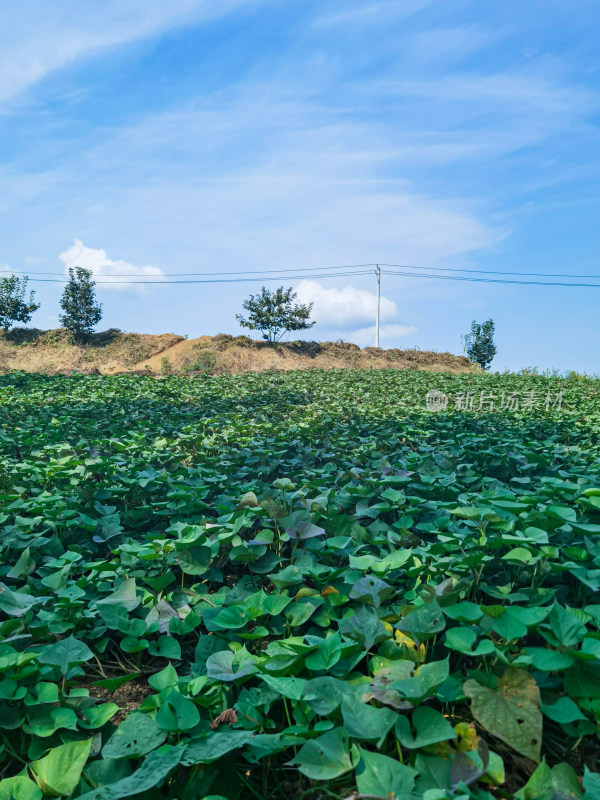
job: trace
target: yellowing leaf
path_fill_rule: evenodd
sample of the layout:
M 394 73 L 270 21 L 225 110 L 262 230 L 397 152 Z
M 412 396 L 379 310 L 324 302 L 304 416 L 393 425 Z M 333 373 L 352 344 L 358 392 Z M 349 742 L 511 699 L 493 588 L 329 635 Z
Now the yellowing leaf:
M 398 646 L 408 649 L 410 657 L 417 663 L 424 663 L 426 652 L 424 644 L 421 643 L 420 645 L 405 633 L 399 630 L 394 630 L 394 638 Z
M 539 764 L 542 733 L 542 718 L 539 689 L 533 677 L 526 671 L 510 666 L 498 682 L 498 688 L 494 690 L 481 685 L 472 679 L 465 682 L 463 689 L 465 693 L 471 700 L 471 707 L 474 717 L 488 732 L 501 739 L 518 752 Z
M 91 749 L 92 738 L 86 740 L 70 742 L 54 748 L 42 759 L 32 762 L 31 766 L 36 782 L 45 796 L 65 796 L 70 795 L 77 785 Z
M 462 722 L 455 725 L 454 730 L 458 737 L 458 741 L 456 745 L 457 749 L 462 752 L 475 751 L 478 749 L 480 738 L 477 733 L 473 723 Z

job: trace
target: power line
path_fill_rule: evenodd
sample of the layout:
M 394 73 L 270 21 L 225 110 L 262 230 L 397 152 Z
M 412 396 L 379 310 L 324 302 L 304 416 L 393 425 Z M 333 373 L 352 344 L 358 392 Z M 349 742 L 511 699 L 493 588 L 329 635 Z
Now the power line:
M 391 275 L 424 279 L 462 281 L 484 283 L 511 284 L 522 285 L 545 286 L 555 286 L 581 288 L 600 288 L 600 283 L 582 283 L 547 281 L 527 281 L 507 279 L 496 279 L 469 277 L 452 275 L 436 275 L 406 272 L 396 272 L 385 269 L 384 274 Z
M 405 270 L 420 270 L 435 272 L 461 273 L 465 275 L 501 275 L 527 277 L 585 279 L 600 280 L 600 275 L 489 270 L 414 265 L 402 264 L 367 263 L 359 264 L 303 268 L 281 268 L 274 270 L 251 270 L 200 272 L 164 273 L 155 280 L 150 275 L 146 280 L 138 273 L 118 273 L 108 276 L 106 281 L 100 280 L 96 283 L 114 283 L 114 278 L 138 278 L 138 281 L 126 281 L 130 283 L 184 283 L 188 281 L 169 281 L 170 278 L 178 277 L 187 278 L 210 278 L 216 276 L 240 276 L 249 280 L 286 279 L 300 277 L 329 277 L 329 271 L 340 273 L 330 277 L 345 277 L 353 275 L 362 275 L 377 271 L 377 266 Z M 63 272 L 13 270 L 8 268 L 0 268 L 0 273 L 8 273 L 29 276 L 55 276 L 64 281 L 69 280 Z M 579 284 L 556 282 L 530 282 L 512 281 L 516 283 L 526 283 L 530 285 L 536 283 L 540 285 L 579 286 L 590 287 L 596 284 Z M 405 275 L 409 277 L 437 277 L 434 275 L 423 275 L 406 272 L 398 273 L 386 271 L 386 274 Z M 481 278 L 462 278 L 458 276 L 448 279 L 481 281 L 486 280 Z M 274 278 L 262 277 L 276 273 Z M 212 281 L 191 281 L 195 282 L 214 282 Z M 39 277 L 30 279 L 40 281 Z M 225 282 L 223 279 L 215 282 Z M 307 275 L 299 273 L 312 273 Z
M 164 285 L 187 284 L 205 284 L 238 283 L 264 281 L 270 281 L 321 278 L 353 277 L 357 275 L 371 275 L 373 270 L 363 270 L 363 271 L 291 275 L 265 276 L 217 279 L 213 278 L 205 280 L 200 279 L 171 281 L 167 280 L 145 280 L 129 281 L 107 280 L 94 280 L 95 285 L 135 285 L 157 284 Z M 63 284 L 69 282 L 66 276 L 61 278 L 30 278 L 31 282 L 58 283 Z M 126 276 L 113 276 L 117 278 Z M 225 273 L 213 273 L 217 274 L 227 274 Z
M 254 270 L 203 272 L 163 273 L 166 278 L 172 277 L 195 276 L 236 275 L 244 276 L 249 275 L 260 274 L 296 272 L 311 272 L 327 270 L 353 270 L 359 268 L 375 267 L 375 264 L 355 264 L 353 265 L 344 265 L 325 267 L 297 268 L 282 268 L 275 270 Z M 4 272 L 29 276 L 32 275 L 39 275 L 58 276 L 68 279 L 64 272 L 30 271 L 25 271 L 13 270 L 9 268 L 0 268 L 0 272 Z M 109 277 L 140 277 L 140 273 L 115 273 Z M 365 273 L 351 273 L 354 274 L 367 274 Z
M 147 285 L 151 284 L 170 285 L 195 284 L 221 284 L 304 279 L 325 278 L 353 277 L 373 274 L 377 270 L 357 270 L 341 272 L 318 272 L 307 274 L 251 275 L 246 273 L 247 277 L 194 279 L 186 280 L 168 280 L 168 275 L 163 279 L 122 281 L 111 279 L 94 281 L 98 285 L 119 285 L 119 283 L 130 285 Z M 385 275 L 423 279 L 441 280 L 512 285 L 553 286 L 581 288 L 600 288 L 600 283 L 580 283 L 557 281 L 538 281 L 492 278 L 472 277 L 461 275 L 449 275 L 427 274 L 404 271 L 382 270 Z M 68 278 L 64 276 L 59 278 L 29 278 L 33 282 L 56 283 L 68 283 Z M 123 275 L 113 276 L 113 278 L 123 278 L 128 276 Z M 208 275 L 229 273 L 205 273 Z
M 382 267 L 390 267 L 404 269 L 431 270 L 435 271 L 468 273 L 509 275 L 518 276 L 558 277 L 600 279 L 600 275 L 561 273 L 550 273 L 530 272 L 510 271 L 488 270 L 435 267 L 393 264 L 381 264 Z

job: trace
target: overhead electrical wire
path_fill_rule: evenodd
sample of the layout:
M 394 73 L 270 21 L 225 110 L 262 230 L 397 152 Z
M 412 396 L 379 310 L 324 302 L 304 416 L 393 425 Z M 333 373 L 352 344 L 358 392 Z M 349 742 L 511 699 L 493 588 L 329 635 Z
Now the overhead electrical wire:
M 253 270 L 204 272 L 163 273 L 164 277 L 203 276 L 228 275 L 243 275 L 296 272 L 321 272 L 325 270 L 353 270 L 359 268 L 365 268 L 374 267 L 376 264 L 355 264 L 353 265 L 344 265 L 325 267 L 299 268 L 282 268 L 275 270 Z M 45 275 L 66 277 L 64 272 L 32 271 L 29 270 L 25 271 L 14 270 L 6 268 L 0 268 L 0 272 L 7 272 L 15 274 L 30 275 Z M 140 273 L 115 273 L 109 277 L 140 277 Z M 369 274 L 372 270 L 369 269 L 365 274 Z M 362 273 L 351 273 L 354 274 L 364 274 Z
M 396 272 L 388 270 L 383 270 L 381 274 L 425 279 L 461 281 L 484 283 L 507 284 L 542 286 L 552 286 L 571 287 L 600 288 L 600 283 L 581 283 L 550 281 L 529 281 L 506 279 L 496 279 L 469 277 L 453 275 L 436 275 L 406 272 Z
M 437 267 L 394 264 L 378 263 L 309 268 L 282 268 L 275 270 L 253 270 L 206 272 L 168 273 L 158 276 L 143 277 L 133 273 L 119 273 L 94 280 L 97 285 L 116 285 L 123 283 L 134 285 L 159 284 L 163 285 L 180 284 L 217 284 L 323 278 L 355 277 L 373 274 L 374 268 L 379 267 L 384 275 L 412 278 L 515 285 L 572 287 L 577 288 L 600 288 L 600 283 L 526 280 L 511 278 L 486 278 L 479 275 L 500 275 L 524 277 L 562 278 L 600 280 L 600 276 L 563 273 L 541 273 Z M 69 280 L 65 273 L 32 271 L 18 271 L 0 267 L 0 273 L 20 274 L 28 277 L 32 282 L 65 283 Z M 131 278 L 135 280 L 120 281 L 124 278 Z M 435 274 L 440 272 L 461 274 Z M 29 277 L 42 275 L 55 277 Z
M 341 277 L 353 277 L 357 275 L 372 275 L 372 270 L 331 273 L 317 273 L 313 274 L 266 276 L 227 278 L 218 279 L 214 278 L 204 280 L 200 279 L 167 281 L 168 275 L 164 279 L 123 281 L 115 280 L 94 280 L 95 285 L 119 285 L 119 283 L 130 285 L 158 284 L 163 285 L 186 284 L 203 284 L 234 283 L 281 280 Z M 69 279 L 65 276 L 61 278 L 30 278 L 31 282 L 60 283 L 67 283 Z M 121 278 L 127 276 L 121 275 L 116 275 L 111 278 Z
M 547 273 L 533 272 L 511 271 L 487 270 L 454 268 L 391 264 L 380 263 L 379 267 L 388 267 L 404 269 L 430 270 L 434 271 L 451 272 L 486 274 L 493 274 L 519 276 L 556 277 L 597 279 L 600 280 L 600 275 L 561 273 Z

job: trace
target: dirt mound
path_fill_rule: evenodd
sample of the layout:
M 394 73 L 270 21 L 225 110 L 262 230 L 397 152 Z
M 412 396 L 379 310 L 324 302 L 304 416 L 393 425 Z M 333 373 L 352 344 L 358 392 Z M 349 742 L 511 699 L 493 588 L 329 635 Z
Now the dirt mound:
M 29 372 L 54 373 L 75 371 L 83 373 L 112 374 L 125 372 L 140 373 L 191 373 L 224 374 L 319 368 L 362 368 L 367 369 L 390 368 L 438 371 L 469 372 L 476 370 L 466 357 L 427 351 L 367 347 L 363 349 L 352 343 L 299 341 L 271 344 L 244 336 L 218 335 L 214 337 L 204 336 L 189 340 L 174 334 L 153 335 L 122 332 L 114 329 L 92 335 L 84 347 L 71 344 L 67 334 L 62 328 L 49 331 L 20 328 L 13 331 L 4 339 L 0 339 L 0 371 L 22 370 Z
M 150 335 L 123 332 L 113 329 L 92 335 L 84 347 L 70 344 L 68 334 L 62 329 L 46 331 L 22 328 L 13 330 L 6 338 L 0 338 L 0 371 L 21 370 L 31 372 L 53 373 L 71 371 L 108 374 L 133 368 L 144 358 L 154 356 L 183 341 L 183 337 L 172 334 Z

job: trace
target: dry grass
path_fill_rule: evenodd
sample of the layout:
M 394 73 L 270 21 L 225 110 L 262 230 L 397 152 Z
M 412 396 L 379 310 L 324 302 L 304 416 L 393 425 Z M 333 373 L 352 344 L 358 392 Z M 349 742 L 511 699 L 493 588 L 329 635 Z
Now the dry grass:
M 416 350 L 386 349 L 370 347 L 361 349 L 356 345 L 344 342 L 289 342 L 272 345 L 243 336 L 233 337 L 222 333 L 215 337 L 203 336 L 189 341 L 174 334 L 148 335 L 111 330 L 93 335 L 84 348 L 70 343 L 64 330 L 42 331 L 34 329 L 15 329 L 6 340 L 0 340 L 0 371 L 19 370 L 46 373 L 72 372 L 112 374 L 131 371 L 187 373 L 233 374 L 279 370 L 338 368 L 355 368 L 372 369 L 389 368 L 460 372 L 476 371 L 465 356 Z

